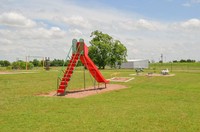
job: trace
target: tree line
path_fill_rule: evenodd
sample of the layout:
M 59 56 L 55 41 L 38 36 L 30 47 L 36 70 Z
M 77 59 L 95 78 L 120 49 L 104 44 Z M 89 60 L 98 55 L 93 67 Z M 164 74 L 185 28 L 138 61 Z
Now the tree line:
M 7 60 L 0 60 L 0 67 L 8 67 L 10 69 L 26 69 L 26 62 L 21 60 L 16 61 L 12 62 L 10 62 Z M 41 60 L 33 59 L 35 60 L 27 62 L 27 68 L 29 69 L 33 69 L 35 67 L 43 67 L 43 63 L 45 67 L 46 64 Z M 65 61 L 61 59 L 55 59 L 51 61 L 49 61 L 50 66 L 57 67 L 62 66 L 64 66 L 62 65 L 67 66 L 69 62 L 69 60 Z M 174 63 L 194 63 L 197 61 L 190 59 L 185 59 L 187 60 L 182 59 L 178 61 L 178 60 L 171 61 Z M 79 61 L 77 65 L 78 66 L 82 66 L 82 63 Z
M 33 69 L 35 67 L 43 67 L 43 64 L 45 67 L 46 63 L 44 62 L 42 61 L 44 60 L 40 60 L 34 59 L 33 61 L 25 62 L 27 61 L 20 60 L 12 62 L 10 62 L 7 60 L 0 60 L 0 67 L 8 67 L 10 69 L 26 69 L 26 64 L 28 69 Z M 63 66 L 64 63 L 64 66 L 68 66 L 66 65 L 70 62 L 68 61 L 65 62 L 64 60 L 60 59 L 55 59 L 51 61 L 49 61 L 50 66 Z
M 187 60 L 183 59 L 180 59 L 182 60 L 177 61 L 179 60 L 173 60 L 173 63 L 195 63 L 197 61 L 190 59 L 185 59 Z

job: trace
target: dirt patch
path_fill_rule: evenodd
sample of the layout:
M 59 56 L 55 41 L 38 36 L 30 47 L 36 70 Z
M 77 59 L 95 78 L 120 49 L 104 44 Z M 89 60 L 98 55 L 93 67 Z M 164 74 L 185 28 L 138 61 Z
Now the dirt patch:
M 134 79 L 133 77 L 114 77 L 108 80 L 111 80 L 109 81 L 118 82 L 127 82 Z
M 90 87 L 85 89 L 77 90 L 71 90 L 66 92 L 68 93 L 64 96 L 60 96 L 58 97 L 69 98 L 81 98 L 97 94 L 99 94 L 110 91 L 122 89 L 127 88 L 127 87 L 123 85 L 113 84 L 107 84 L 105 89 L 105 85 L 100 85 L 99 88 Z M 56 91 L 52 91 L 52 92 L 45 94 L 39 94 L 39 96 L 57 97 L 59 96 L 56 95 Z
M 20 74 L 33 73 L 37 73 L 35 72 L 0 72 L 0 74 Z

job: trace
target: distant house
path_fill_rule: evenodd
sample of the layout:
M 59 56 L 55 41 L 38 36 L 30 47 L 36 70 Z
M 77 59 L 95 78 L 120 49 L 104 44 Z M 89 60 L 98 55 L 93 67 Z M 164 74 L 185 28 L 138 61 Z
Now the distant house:
M 143 68 L 149 68 L 149 60 L 147 59 L 136 59 L 134 60 L 129 60 L 126 62 L 122 63 L 121 68 L 125 68 L 129 69 L 132 68 L 130 69 Z

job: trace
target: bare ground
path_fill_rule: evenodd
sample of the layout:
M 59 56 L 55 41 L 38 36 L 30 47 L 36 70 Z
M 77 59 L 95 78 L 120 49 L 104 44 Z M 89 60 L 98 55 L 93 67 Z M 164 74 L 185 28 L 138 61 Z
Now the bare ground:
M 127 88 L 126 86 L 117 84 L 107 84 L 105 89 L 105 85 L 100 85 L 99 88 L 90 87 L 85 89 L 77 90 L 72 90 L 66 92 L 68 93 L 64 96 L 60 96 L 58 97 L 69 98 L 81 98 L 97 94 L 105 93 L 106 92 L 116 90 Z M 39 96 L 57 97 L 56 92 L 57 91 L 52 91 L 52 92 L 45 94 L 39 94 Z
M 134 79 L 133 77 L 114 77 L 108 80 L 111 80 L 109 81 L 120 82 L 126 82 L 130 81 Z
M 35 72 L 14 72 L 16 71 L 12 72 L 6 72 L 8 71 L 4 72 L 0 71 L 0 74 L 18 74 L 31 73 L 37 73 Z

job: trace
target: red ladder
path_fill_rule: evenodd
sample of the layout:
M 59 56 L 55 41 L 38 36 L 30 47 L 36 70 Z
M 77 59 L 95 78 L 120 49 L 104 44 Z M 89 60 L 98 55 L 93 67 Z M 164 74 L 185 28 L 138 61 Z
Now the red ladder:
M 67 87 L 71 77 L 73 73 L 73 71 L 76 66 L 79 59 L 80 55 L 79 53 L 74 53 L 76 54 L 72 54 L 72 56 L 66 69 L 64 72 L 64 74 L 57 90 L 57 94 L 61 95 L 65 94 L 65 90 Z

